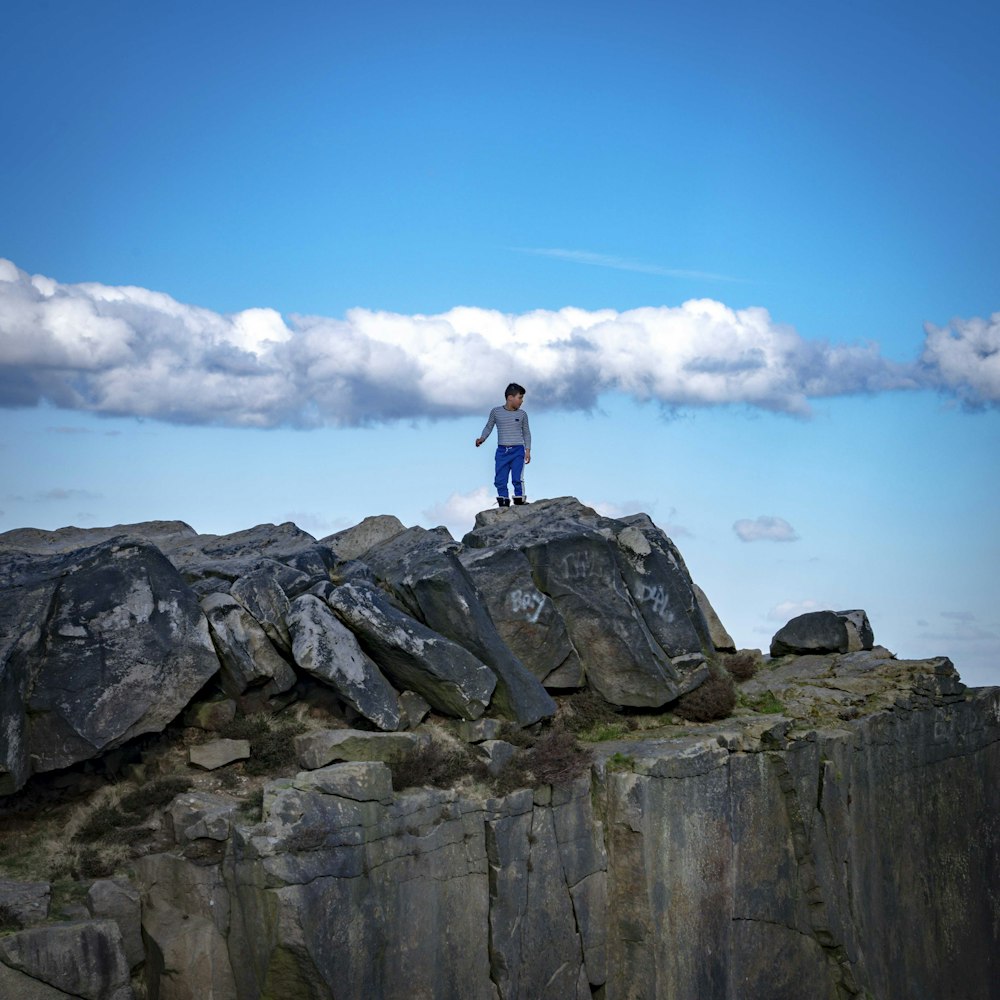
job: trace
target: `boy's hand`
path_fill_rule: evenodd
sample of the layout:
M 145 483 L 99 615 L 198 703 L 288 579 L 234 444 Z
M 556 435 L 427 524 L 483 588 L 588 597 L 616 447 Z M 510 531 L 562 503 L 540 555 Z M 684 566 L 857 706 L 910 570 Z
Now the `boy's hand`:
M 480 447 L 483 442 L 483 438 L 477 438 L 475 442 L 475 445 L 477 448 Z
M 530 454 L 530 450 L 526 450 L 525 455 L 525 464 L 529 464 L 531 459 Z

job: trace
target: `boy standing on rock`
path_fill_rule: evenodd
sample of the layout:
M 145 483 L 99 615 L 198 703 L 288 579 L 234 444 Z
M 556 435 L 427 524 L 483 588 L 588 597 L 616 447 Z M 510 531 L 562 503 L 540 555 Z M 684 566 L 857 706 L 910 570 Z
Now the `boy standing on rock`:
M 523 478 L 523 467 L 530 462 L 531 439 L 527 413 L 521 409 L 525 392 L 524 387 L 512 382 L 505 390 L 505 405 L 492 408 L 481 435 L 475 442 L 477 448 L 482 445 L 496 425 L 498 433 L 498 445 L 495 457 L 497 502 L 500 507 L 509 507 L 511 502 L 508 489 L 508 476 L 514 485 L 514 505 L 522 505 L 526 503 Z

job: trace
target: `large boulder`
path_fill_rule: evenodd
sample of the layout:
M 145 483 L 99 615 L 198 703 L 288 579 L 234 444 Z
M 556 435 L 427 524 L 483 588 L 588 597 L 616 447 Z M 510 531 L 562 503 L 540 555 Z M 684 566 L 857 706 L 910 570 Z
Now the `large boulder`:
M 141 933 L 141 904 L 139 891 L 125 878 L 99 879 L 93 883 L 87 893 L 86 902 L 87 909 L 96 920 L 109 919 L 116 923 L 121 931 L 126 958 L 131 969 L 141 965 L 145 957 Z
M 312 591 L 327 603 L 358 638 L 362 647 L 399 690 L 412 690 L 425 698 L 432 708 L 445 714 L 469 719 L 481 717 L 490 701 L 497 682 L 495 674 L 471 653 L 400 610 L 383 591 L 363 582 L 339 585 L 321 584 Z
M 256 620 L 277 649 L 287 656 L 291 655 L 291 641 L 288 631 L 286 620 L 290 605 L 290 598 L 305 592 L 315 582 L 312 577 L 272 560 L 264 560 L 257 568 L 237 579 L 229 589 L 230 596 L 238 601 Z
M 590 685 L 608 701 L 619 705 L 656 707 L 672 700 L 704 678 L 704 649 L 710 646 L 707 625 L 697 603 L 686 569 L 669 540 L 644 516 L 623 520 L 606 519 L 571 497 L 542 501 L 521 507 L 479 513 L 474 529 L 463 538 L 465 565 L 476 566 L 477 579 L 496 607 L 504 588 L 521 593 L 525 619 L 544 606 L 542 595 L 554 604 L 550 628 L 564 628 Z M 492 553 L 515 552 L 524 554 L 525 562 L 473 555 L 473 550 Z M 492 586 L 484 578 L 494 573 L 501 578 Z M 551 642 L 555 649 L 563 648 L 557 636 Z
M 869 650 L 873 649 L 873 633 L 865 612 L 860 610 L 838 612 L 830 611 L 810 612 L 793 618 L 773 636 L 770 646 L 770 655 L 776 657 L 791 654 L 830 653 L 846 653 L 850 651 Z
M 266 524 L 224 535 L 200 534 L 182 521 L 152 521 L 108 527 L 83 528 L 69 527 L 49 532 L 36 529 L 18 529 L 0 535 L 0 552 L 13 550 L 41 555 L 64 554 L 101 543 L 123 535 L 140 539 L 160 550 L 181 573 L 186 582 L 201 595 L 217 591 L 228 591 L 234 581 L 265 566 L 274 574 L 274 563 L 313 578 L 297 590 L 301 593 L 319 579 L 326 579 L 336 560 L 335 552 L 289 521 L 279 525 Z
M 0 937 L 0 996 L 28 1000 L 57 1000 L 68 996 L 97 1000 L 133 1000 L 128 961 L 119 926 L 112 920 L 96 920 L 36 927 Z
M 297 664 L 304 670 L 333 688 L 341 698 L 364 717 L 383 730 L 395 731 L 400 726 L 400 713 L 397 694 L 372 659 L 362 650 L 356 637 L 337 617 L 328 605 L 315 594 L 303 594 L 292 602 L 287 621 L 293 644 L 293 654 Z
M 461 645 L 490 667 L 498 678 L 493 700 L 494 710 L 511 718 L 524 727 L 555 714 L 556 705 L 539 681 L 514 654 L 497 631 L 478 591 L 456 555 L 459 547 L 444 527 L 429 530 L 414 526 L 367 550 L 363 558 L 379 578 L 405 606 L 410 613 L 435 631 Z
M 613 530 L 619 565 L 623 578 L 651 633 L 681 673 L 702 659 L 704 653 L 713 649 L 710 630 L 698 600 L 695 587 L 679 550 L 646 514 L 637 514 L 620 520 Z
M 325 537 L 319 541 L 334 550 L 341 560 L 353 560 L 362 557 L 367 550 L 406 530 L 404 525 L 394 515 L 374 515 L 365 518 L 358 524 Z
M 296 682 L 296 672 L 277 651 L 260 624 L 240 603 L 228 594 L 214 592 L 202 599 L 201 606 L 207 618 L 212 638 L 222 664 L 221 685 L 226 693 L 237 699 L 252 688 L 265 696 L 282 693 L 292 688 Z
M 142 891 L 142 930 L 147 943 L 146 980 L 150 996 L 178 1000 L 237 1000 L 239 995 L 226 939 L 230 925 L 230 900 L 217 865 L 199 865 L 173 854 L 148 855 L 136 861 L 137 875 Z
M 564 621 L 553 600 L 534 586 L 527 557 L 521 550 L 488 548 L 484 549 L 463 548 L 458 557 L 482 596 L 497 631 L 504 642 L 539 681 L 549 688 L 576 688 L 586 684 L 580 657 L 571 641 Z
M 298 592 L 302 592 L 318 580 L 328 579 L 336 560 L 334 552 L 289 521 L 280 525 L 266 524 L 224 535 L 200 535 L 171 544 L 163 543 L 163 550 L 193 588 L 201 594 L 219 590 L 228 590 L 235 581 L 263 567 L 273 574 L 275 563 L 311 579 L 300 583 Z
M 8 550 L 0 553 L 0 669 L 4 681 L 0 695 L 0 794 L 21 788 L 32 772 L 50 771 L 86 760 L 142 734 L 163 731 L 220 667 L 199 602 L 161 551 L 137 538 L 120 537 L 65 554 L 43 555 Z

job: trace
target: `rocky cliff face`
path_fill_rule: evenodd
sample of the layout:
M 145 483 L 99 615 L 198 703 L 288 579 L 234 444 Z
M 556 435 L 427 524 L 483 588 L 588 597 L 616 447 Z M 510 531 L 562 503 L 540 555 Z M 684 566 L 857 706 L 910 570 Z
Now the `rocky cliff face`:
M 24 815 L 36 782 L 51 790 L 89 782 L 93 800 L 75 798 L 66 826 L 75 836 L 105 820 L 130 849 L 116 872 L 28 877 L 15 850 L 1 846 L 0 997 L 185 998 L 407 997 L 590 998 L 990 998 L 1000 977 L 1000 689 L 965 690 L 948 660 L 900 661 L 876 645 L 863 612 L 830 612 L 788 625 L 726 719 L 687 724 L 670 711 L 717 673 L 733 645 L 671 543 L 645 516 L 608 520 L 568 499 L 484 514 L 463 541 L 379 517 L 319 543 L 290 525 L 207 539 L 176 523 L 0 536 L 0 742 L 9 793 L 0 820 L 28 846 L 36 816 Z M 515 770 L 519 726 L 527 740 L 560 727 L 570 691 L 586 687 L 619 708 L 616 724 L 589 734 L 589 759 L 562 778 Z M 214 738 L 229 719 L 297 712 L 311 723 L 296 739 L 296 761 L 276 776 L 251 777 L 258 746 Z M 190 788 L 172 790 L 146 735 L 165 728 L 196 743 Z M 444 787 L 431 787 L 430 762 L 442 740 L 470 745 L 482 763 Z M 115 789 L 80 771 L 114 759 L 126 762 Z M 155 786 L 169 791 L 143 822 L 125 818 Z M 407 784 L 395 769 L 403 758 L 419 770 Z M 196 728 L 167 725 L 181 712 Z

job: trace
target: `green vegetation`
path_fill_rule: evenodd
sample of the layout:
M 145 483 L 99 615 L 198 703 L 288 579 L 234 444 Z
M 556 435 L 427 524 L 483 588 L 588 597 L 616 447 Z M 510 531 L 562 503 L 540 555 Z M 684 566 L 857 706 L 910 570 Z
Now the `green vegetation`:
M 782 714 L 785 709 L 784 704 L 769 689 L 762 694 L 754 698 L 741 696 L 741 703 L 746 707 L 760 714 Z
M 593 743 L 603 742 L 625 738 L 634 727 L 629 725 L 626 720 L 612 722 L 599 722 L 577 734 L 582 741 Z
M 609 771 L 630 771 L 634 770 L 635 760 L 630 756 L 617 751 L 608 758 L 606 766 Z

